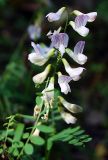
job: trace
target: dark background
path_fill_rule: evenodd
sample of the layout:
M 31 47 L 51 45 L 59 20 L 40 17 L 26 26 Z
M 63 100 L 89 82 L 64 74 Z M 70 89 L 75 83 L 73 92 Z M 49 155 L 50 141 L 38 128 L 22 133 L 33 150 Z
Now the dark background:
M 90 29 L 90 34 L 85 38 L 80 37 L 79 35 L 73 32 L 71 28 L 67 29 L 67 31 L 71 37 L 70 39 L 69 46 L 72 48 L 78 40 L 85 40 L 86 42 L 85 53 L 88 57 L 88 61 L 85 65 L 86 71 L 81 80 L 77 82 L 72 82 L 71 85 L 72 93 L 67 98 L 78 104 L 82 106 L 84 110 L 82 114 L 78 118 L 78 122 L 87 133 L 90 134 L 93 139 L 85 148 L 81 149 L 76 148 L 66 144 L 55 144 L 53 151 L 51 153 L 51 159 L 62 160 L 107 160 L 108 158 L 108 68 L 108 4 L 108 0 L 73 0 L 64 0 L 60 1 L 40 0 L 0 0 L 0 122 L 1 124 L 0 126 L 1 130 L 6 117 L 11 114 L 16 113 L 32 114 L 35 101 L 35 89 L 34 85 L 32 81 L 32 76 L 37 73 L 42 69 L 33 65 L 27 60 L 27 55 L 30 53 L 31 47 L 30 45 L 31 41 L 27 33 L 27 29 L 29 25 L 33 23 L 40 17 L 41 25 L 42 29 L 41 38 L 36 41 L 38 43 L 42 41 L 47 44 L 49 44 L 49 40 L 46 38 L 46 34 L 50 28 L 56 28 L 60 25 L 57 23 L 53 24 L 49 24 L 44 17 L 48 13 L 52 11 L 57 11 L 61 6 L 66 6 L 72 10 L 76 9 L 81 11 L 85 13 L 93 11 L 96 11 L 98 14 L 96 21 L 87 25 Z

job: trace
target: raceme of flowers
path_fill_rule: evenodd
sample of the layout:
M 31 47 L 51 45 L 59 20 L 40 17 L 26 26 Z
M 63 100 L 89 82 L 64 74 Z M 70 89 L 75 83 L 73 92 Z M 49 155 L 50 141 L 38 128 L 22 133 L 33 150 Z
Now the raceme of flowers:
M 50 47 L 39 45 L 41 44 L 36 44 L 33 42 L 31 42 L 32 48 L 33 46 L 33 50 L 28 56 L 28 60 L 32 63 L 38 66 L 45 66 L 45 68 L 42 72 L 38 74 L 33 77 L 33 82 L 36 84 L 42 84 L 43 82 L 47 82 L 46 83 L 45 89 L 41 92 L 42 94 L 41 98 L 42 98 L 44 106 L 44 113 L 42 117 L 41 118 L 45 120 L 49 119 L 48 118 L 49 112 L 52 107 L 53 109 L 54 97 L 54 93 L 55 75 L 59 76 L 58 77 L 58 82 L 60 89 L 63 94 L 67 94 L 72 91 L 71 90 L 69 83 L 72 81 L 78 81 L 81 77 L 82 74 L 85 69 L 85 68 L 81 66 L 86 63 L 87 59 L 87 57 L 84 53 L 85 41 L 80 41 L 76 43 L 73 50 L 69 48 L 68 49 L 69 38 L 68 34 L 63 32 L 61 27 L 58 29 L 53 31 L 55 32 L 49 31 L 47 35 L 51 42 Z M 74 10 L 72 13 L 76 16 L 74 21 L 67 22 L 73 29 L 75 31 L 79 34 L 84 37 L 88 35 L 90 29 L 86 27 L 87 23 L 88 22 L 92 22 L 96 19 L 97 13 L 93 12 L 85 14 L 80 12 L 81 11 Z M 76 122 L 76 118 L 71 114 L 82 112 L 82 108 L 76 104 L 72 104 L 66 101 L 62 96 L 58 96 L 58 105 L 60 109 L 61 116 L 67 124 L 72 124 Z M 59 21 L 63 13 L 66 9 L 67 8 L 63 7 L 54 13 L 54 12 L 49 13 L 46 17 L 49 22 Z M 73 60 L 80 65 L 82 65 L 76 68 L 71 67 L 71 66 L 65 57 L 65 53 L 66 54 Z M 62 62 L 64 69 L 67 73 L 65 76 L 60 70 L 59 62 Z M 39 106 L 36 106 L 34 110 L 34 116 L 38 115 L 40 111 Z M 53 58 L 57 57 L 57 61 L 56 64 L 51 63 L 51 64 L 48 63 L 49 59 L 53 59 Z M 69 111 L 70 113 L 66 112 Z M 54 68 L 55 65 L 55 70 Z

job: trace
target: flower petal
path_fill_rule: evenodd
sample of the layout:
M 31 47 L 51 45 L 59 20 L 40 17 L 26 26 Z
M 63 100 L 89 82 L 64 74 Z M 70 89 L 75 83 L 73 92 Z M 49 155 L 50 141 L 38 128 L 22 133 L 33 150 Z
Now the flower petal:
M 92 12 L 85 14 L 77 10 L 74 10 L 73 12 L 76 16 L 85 15 L 89 16 L 88 22 L 92 22 L 96 19 L 97 15 L 97 12 Z
M 65 52 L 65 48 L 63 44 L 60 44 L 59 49 L 60 53 L 61 51 L 62 57 Z
M 84 49 L 85 43 L 85 41 L 79 41 L 74 48 L 74 54 L 78 54 L 81 53 L 82 54 Z
M 37 25 L 30 25 L 27 30 L 30 38 L 33 40 L 36 38 L 40 38 L 41 32 L 41 28 Z
M 51 64 L 49 64 L 45 69 L 43 72 L 38 74 L 33 77 L 33 82 L 37 84 L 39 84 L 43 83 L 46 78 L 47 78 L 48 74 L 49 73 L 51 68 Z
M 60 15 L 56 13 L 50 12 L 52 13 L 50 13 L 45 17 L 47 17 L 49 22 L 58 21 L 60 19 Z
M 81 72 L 82 73 L 84 69 L 83 67 L 71 68 L 69 64 L 66 60 L 66 59 L 63 58 L 62 61 L 64 65 L 66 72 L 71 76 L 69 77 L 73 77 L 71 78 L 76 81 L 78 79 L 79 80 Z
M 42 48 L 39 44 L 36 45 L 33 41 L 31 44 L 34 49 L 35 52 L 30 53 L 28 56 L 28 60 L 32 63 L 36 65 L 41 66 L 45 64 L 48 60 L 54 53 L 54 49 L 53 48 L 51 49 L 46 47 Z
M 89 29 L 87 27 L 83 26 L 80 27 L 76 29 L 75 27 L 75 23 L 72 21 L 69 22 L 69 23 L 76 32 L 82 36 L 85 37 L 88 35 L 89 31 Z
M 83 15 L 80 15 L 75 18 L 75 27 L 76 29 L 82 27 L 82 26 L 86 26 L 87 22 L 88 22 L 89 16 L 87 15 L 81 14 Z
M 77 119 L 69 113 L 65 112 L 61 112 L 61 116 L 67 124 L 72 124 L 76 123 Z
M 65 94 L 69 94 L 67 93 L 72 91 L 71 90 L 69 84 L 68 84 L 72 79 L 70 76 L 62 75 L 61 72 L 58 72 L 58 82 L 61 89 L 61 92 Z
M 82 108 L 79 106 L 75 104 L 72 104 L 66 101 L 63 97 L 60 96 L 58 97 L 60 101 L 66 109 L 73 113 L 77 113 L 82 112 Z
M 89 16 L 88 22 L 92 22 L 95 21 L 95 20 L 97 16 L 97 12 L 91 12 L 87 14 L 85 14 Z
M 82 53 L 78 53 L 78 51 L 77 49 L 74 53 L 71 49 L 67 48 L 66 51 L 67 54 L 76 62 L 81 65 L 85 64 L 87 60 L 87 56 L 86 56 L 83 54 Z
M 46 17 L 47 17 L 49 22 L 58 21 L 61 17 L 62 14 L 65 9 L 65 7 L 63 7 L 60 9 L 55 13 L 52 12 L 46 15 Z

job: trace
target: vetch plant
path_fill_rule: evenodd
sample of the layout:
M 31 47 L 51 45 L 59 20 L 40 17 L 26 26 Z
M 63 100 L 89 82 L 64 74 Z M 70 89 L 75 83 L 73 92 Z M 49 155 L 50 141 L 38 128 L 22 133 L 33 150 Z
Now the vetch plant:
M 9 122 L 5 124 L 7 126 L 7 130 L 2 135 L 2 139 L 5 143 L 1 149 L 2 156 L 6 152 L 7 152 L 17 159 L 23 159 L 25 155 L 32 155 L 34 151 L 35 146 L 41 146 L 45 145 L 46 150 L 45 154 L 44 159 L 48 160 L 50 155 L 50 151 L 52 148 L 54 142 L 59 141 L 66 142 L 73 145 L 78 146 L 85 146 L 85 143 L 90 141 L 91 139 L 88 134 L 87 136 L 84 132 L 79 126 L 75 127 L 71 126 L 68 128 L 58 132 L 56 126 L 56 122 L 62 119 L 68 124 L 75 124 L 77 120 L 76 115 L 77 114 L 82 112 L 82 107 L 77 104 L 69 103 L 63 95 L 71 94 L 71 88 L 69 84 L 72 81 L 78 81 L 81 77 L 85 69 L 82 65 L 86 63 L 88 57 L 84 53 L 85 41 L 80 40 L 79 43 L 78 41 L 73 49 L 68 48 L 69 40 L 69 36 L 66 32 L 67 27 L 70 26 L 79 34 L 84 37 L 89 33 L 89 29 L 86 26 L 88 22 L 92 22 L 96 19 L 97 13 L 95 12 L 84 14 L 76 10 L 72 12 L 76 17 L 74 21 L 67 21 L 66 25 L 64 30 L 61 26 L 59 29 L 53 31 L 49 31 L 46 36 L 50 39 L 50 43 L 49 47 L 45 45 L 40 44 L 36 44 L 32 41 L 31 43 L 32 49 L 31 53 L 28 56 L 28 60 L 35 65 L 39 67 L 43 67 L 43 71 L 33 76 L 32 78 L 36 88 L 41 91 L 36 93 L 36 104 L 34 108 L 33 116 L 22 115 L 18 114 L 13 117 L 13 116 L 8 117 Z M 55 13 L 49 13 L 46 17 L 49 22 L 59 21 L 64 11 L 66 11 L 66 7 L 63 7 Z M 33 126 L 27 129 L 24 124 L 21 123 L 15 124 L 18 117 L 22 117 L 24 119 L 28 119 L 33 122 Z M 73 61 L 82 66 L 75 67 L 72 67 L 66 58 L 67 56 L 71 57 Z M 8 151 L 6 145 L 7 141 L 9 141 L 10 146 Z M 47 134 L 46 138 L 42 137 L 41 133 Z M 29 28 L 29 34 L 31 31 L 31 29 L 35 32 L 35 28 L 31 28 Z M 61 64 L 64 68 L 64 71 L 61 70 Z M 31 37 L 33 41 L 35 33 Z M 17 138 L 16 134 L 20 134 Z

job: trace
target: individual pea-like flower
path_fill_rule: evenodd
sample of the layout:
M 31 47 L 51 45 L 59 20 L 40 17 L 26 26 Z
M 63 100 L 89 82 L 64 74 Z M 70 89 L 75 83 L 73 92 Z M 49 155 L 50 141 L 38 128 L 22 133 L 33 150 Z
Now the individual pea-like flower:
M 42 98 L 45 102 L 45 103 L 49 103 L 49 104 L 51 108 L 53 103 L 54 97 L 54 77 L 51 77 L 50 81 L 47 88 L 45 88 L 42 92 L 43 95 Z
M 83 52 L 85 44 L 85 41 L 80 41 L 75 45 L 74 50 L 74 52 L 68 48 L 66 50 L 67 54 L 76 62 L 77 62 L 77 63 L 82 65 L 86 63 L 87 59 L 87 56 L 84 55 Z
M 44 81 L 47 77 L 49 73 L 51 68 L 51 64 L 49 64 L 45 69 L 44 71 L 38 74 L 33 77 L 33 82 L 37 84 L 40 84 L 44 82 Z
M 89 29 L 87 27 L 83 26 L 82 26 L 78 28 L 76 28 L 75 23 L 76 22 L 70 21 L 69 23 L 76 32 L 82 36 L 85 37 L 88 35 L 89 31 Z
M 30 53 L 28 56 L 28 60 L 32 63 L 36 65 L 41 66 L 45 64 L 54 53 L 54 49 L 53 48 L 51 49 L 52 48 L 43 47 L 38 44 L 35 44 L 33 41 L 31 44 L 34 49 L 34 52 Z
M 66 33 L 62 33 L 54 32 L 53 35 L 50 36 L 51 40 L 51 46 L 56 48 L 57 49 L 61 52 L 61 56 L 62 55 L 65 53 L 65 49 L 68 45 L 69 38 L 67 34 Z
M 72 124 L 76 123 L 77 119 L 69 113 L 67 112 L 62 111 L 61 114 L 61 116 L 67 124 Z
M 92 22 L 95 21 L 96 18 L 97 16 L 97 12 L 90 12 L 90 13 L 85 14 L 77 10 L 75 10 L 73 12 L 77 16 L 76 18 L 78 18 L 79 20 L 80 16 L 83 16 L 84 17 L 85 16 L 85 19 L 84 18 L 81 18 L 82 19 L 81 24 L 86 25 L 87 22 Z M 85 21 L 85 23 L 83 24 L 84 21 Z M 85 20 L 87 20 L 85 21 Z M 86 21 L 88 21 L 86 22 Z M 78 22 L 79 23 L 79 22 Z
M 61 89 L 61 92 L 65 94 L 69 94 L 67 93 L 72 91 L 71 90 L 69 84 L 68 84 L 72 79 L 70 76 L 62 75 L 61 72 L 58 72 L 58 82 Z
M 30 25 L 27 30 L 28 32 L 28 34 L 31 40 L 35 40 L 36 38 L 40 38 L 41 32 L 41 27 L 40 29 L 39 25 L 35 24 L 36 25 Z
M 62 61 L 64 65 L 66 71 L 72 79 L 72 80 L 76 81 L 80 79 L 80 76 L 84 69 L 83 67 L 72 68 L 66 60 L 66 59 L 63 58 Z
M 49 22 L 58 21 L 61 17 L 61 16 L 65 9 L 65 7 L 63 7 L 56 12 L 57 13 L 52 12 L 46 15 L 46 17 L 47 17 Z
M 97 13 L 98 12 L 93 12 L 85 14 L 82 13 L 76 10 L 72 12 L 76 15 L 78 16 L 75 18 L 75 22 L 71 21 L 70 21 L 69 25 L 70 24 L 74 30 L 82 36 L 84 37 L 88 35 L 89 31 L 89 30 L 86 26 L 87 22 L 92 22 L 96 19 Z
M 78 105 L 74 104 L 72 104 L 66 101 L 63 97 L 59 96 L 58 98 L 59 98 L 61 104 L 69 111 L 73 113 L 77 113 L 82 112 L 82 108 Z

